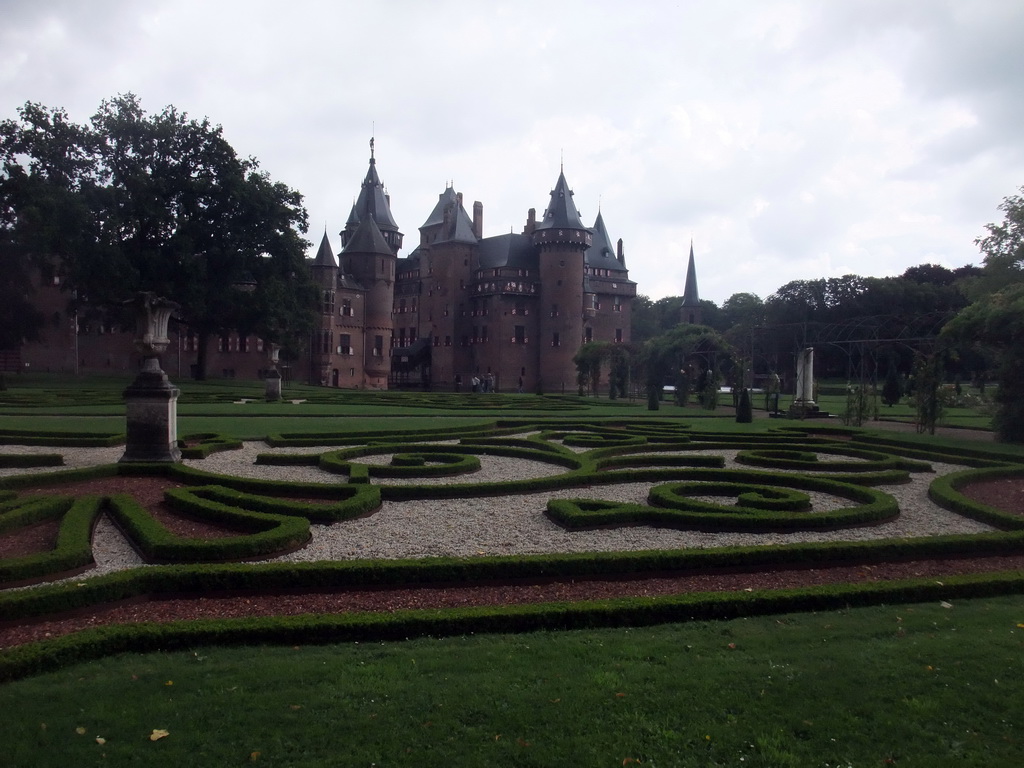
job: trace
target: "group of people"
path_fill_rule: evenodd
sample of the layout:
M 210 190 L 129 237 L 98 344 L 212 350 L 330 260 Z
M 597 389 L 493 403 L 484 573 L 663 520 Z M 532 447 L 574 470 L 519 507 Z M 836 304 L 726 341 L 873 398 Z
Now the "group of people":
M 495 386 L 495 378 L 493 373 L 488 373 L 482 378 L 474 375 L 471 380 L 472 393 L 480 392 L 487 393 L 496 391 Z

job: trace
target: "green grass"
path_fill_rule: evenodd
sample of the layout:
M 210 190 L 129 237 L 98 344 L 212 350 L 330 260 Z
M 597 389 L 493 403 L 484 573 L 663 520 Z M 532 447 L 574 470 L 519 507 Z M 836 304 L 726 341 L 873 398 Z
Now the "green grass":
M 0 736 L 5 766 L 171 765 L 366 766 L 821 766 L 1012 766 L 1024 755 L 1024 628 L 1024 598 L 1010 597 L 940 605 L 910 605 L 624 630 L 577 631 L 293 648 L 198 648 L 191 652 L 117 656 L 0 687 Z M 154 743 L 148 738 L 155 728 L 170 735 Z

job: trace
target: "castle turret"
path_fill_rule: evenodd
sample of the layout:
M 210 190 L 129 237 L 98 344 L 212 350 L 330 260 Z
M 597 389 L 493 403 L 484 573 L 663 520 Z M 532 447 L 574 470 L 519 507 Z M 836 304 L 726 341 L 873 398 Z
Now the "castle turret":
M 592 245 L 592 231 L 583 225 L 564 175 L 561 171 L 541 221 L 537 222 L 531 235 L 533 244 L 538 250 L 541 295 L 539 333 L 540 337 L 537 341 L 538 361 L 544 359 L 541 385 L 542 389 L 554 391 L 574 386 L 576 375 L 573 359 L 581 344 L 593 338 L 584 296 L 585 264 L 584 252 Z
M 403 235 L 399 230 L 390 210 L 390 200 L 377 173 L 374 152 L 374 138 L 370 139 L 371 154 L 367 173 L 362 183 L 359 194 L 354 204 L 341 235 L 342 248 L 347 247 L 358 227 L 366 218 L 373 218 L 384 240 L 388 245 L 393 255 L 397 255 L 402 246 Z
M 320 289 L 320 313 L 311 346 L 311 383 L 326 384 L 332 367 L 331 358 L 334 346 L 333 331 L 334 316 L 336 301 L 336 290 L 339 268 L 325 229 L 318 251 L 311 267 L 313 277 Z
M 349 239 L 342 252 L 342 260 L 348 273 L 365 289 L 364 300 L 364 368 L 367 387 L 386 388 L 390 365 L 390 349 L 393 330 L 393 303 L 396 257 L 385 237 L 372 216 L 366 216 Z

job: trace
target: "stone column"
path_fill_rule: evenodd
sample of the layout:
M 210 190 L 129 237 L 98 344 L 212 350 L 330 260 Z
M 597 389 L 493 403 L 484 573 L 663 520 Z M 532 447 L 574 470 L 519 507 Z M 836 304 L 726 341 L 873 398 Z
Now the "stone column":
M 798 361 L 797 372 L 797 388 L 795 400 L 808 406 L 814 406 L 814 347 L 807 347 L 801 351 Z
M 125 451 L 119 462 L 175 462 L 180 460 L 181 453 L 177 443 L 176 401 L 181 391 L 173 386 L 160 366 L 160 354 L 168 345 L 167 329 L 169 318 L 178 305 L 149 292 L 143 292 L 130 302 L 137 308 L 137 338 L 135 343 L 143 358 L 142 368 L 135 379 L 123 393 L 126 405 L 126 429 L 127 435 Z

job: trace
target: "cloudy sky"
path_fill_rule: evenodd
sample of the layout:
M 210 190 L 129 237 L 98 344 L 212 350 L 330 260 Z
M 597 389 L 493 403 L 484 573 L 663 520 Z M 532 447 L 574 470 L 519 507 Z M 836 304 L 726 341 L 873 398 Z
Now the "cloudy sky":
M 484 207 L 485 235 L 522 230 L 530 206 L 542 212 L 562 164 L 586 223 L 601 210 L 613 239 L 624 239 L 627 264 L 640 292 L 655 298 L 682 294 L 689 243 L 693 240 L 702 297 L 721 303 L 737 291 L 767 296 L 788 281 L 855 274 L 886 276 L 927 261 L 953 267 L 981 261 L 973 240 L 1000 217 L 997 204 L 1024 184 L 1024 4 L 1018 0 L 594 0 L 451 2 L 444 0 L 288 0 L 0 0 L 0 118 L 13 116 L 26 100 L 67 109 L 73 119 L 85 123 L 105 98 L 132 91 L 152 113 L 169 104 L 219 124 L 239 154 L 255 156 L 273 178 L 303 192 L 310 217 L 311 252 L 326 227 L 334 246 L 366 169 L 370 134 L 375 134 L 378 170 L 391 195 L 393 213 L 410 244 L 447 183 Z

